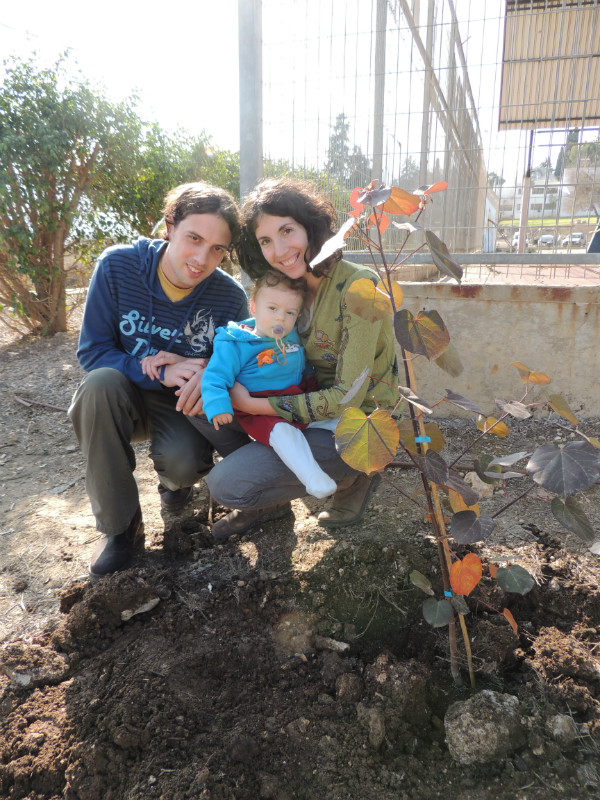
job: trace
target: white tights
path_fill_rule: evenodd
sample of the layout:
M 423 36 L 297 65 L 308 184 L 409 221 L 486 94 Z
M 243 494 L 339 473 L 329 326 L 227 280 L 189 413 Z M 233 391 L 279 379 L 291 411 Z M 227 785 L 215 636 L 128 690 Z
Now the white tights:
M 320 498 L 327 497 L 336 491 L 337 485 L 321 468 L 313 457 L 312 452 L 302 431 L 294 426 L 282 421 L 274 426 L 270 435 L 269 444 L 283 462 L 299 479 L 305 486 L 308 494 Z

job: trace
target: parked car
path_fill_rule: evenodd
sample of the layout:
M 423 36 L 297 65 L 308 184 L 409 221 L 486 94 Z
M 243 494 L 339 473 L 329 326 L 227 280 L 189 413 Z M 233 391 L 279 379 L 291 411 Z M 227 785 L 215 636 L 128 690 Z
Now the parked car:
M 554 246 L 555 240 L 554 235 L 550 234 L 542 234 L 539 238 L 538 243 L 540 247 L 550 247 Z
M 562 242 L 562 246 L 585 247 L 586 242 L 586 238 L 584 233 L 580 232 L 573 232 L 563 238 Z
M 514 233 L 512 241 L 512 247 L 514 248 L 518 247 L 519 241 L 519 231 L 518 231 Z M 529 244 L 529 239 L 530 238 L 526 237 L 525 244 L 527 247 Z

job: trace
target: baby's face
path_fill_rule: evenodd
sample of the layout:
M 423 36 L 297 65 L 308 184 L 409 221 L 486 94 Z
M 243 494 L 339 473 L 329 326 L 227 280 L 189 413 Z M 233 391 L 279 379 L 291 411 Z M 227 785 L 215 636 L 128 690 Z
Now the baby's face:
M 255 320 L 255 330 L 258 335 L 269 337 L 283 337 L 290 333 L 296 322 L 302 307 L 302 295 L 285 288 L 265 286 L 259 290 L 257 295 L 251 303 L 251 307 Z

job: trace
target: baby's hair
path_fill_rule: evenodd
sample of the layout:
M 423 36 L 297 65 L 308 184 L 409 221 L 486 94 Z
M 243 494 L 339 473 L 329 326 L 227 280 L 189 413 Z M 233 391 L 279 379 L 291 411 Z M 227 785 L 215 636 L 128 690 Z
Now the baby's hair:
M 303 306 L 305 302 L 307 289 L 305 280 L 302 278 L 291 278 L 275 269 L 270 269 L 256 280 L 251 290 L 251 299 L 255 300 L 257 295 L 260 290 L 266 287 L 278 287 L 301 295 Z

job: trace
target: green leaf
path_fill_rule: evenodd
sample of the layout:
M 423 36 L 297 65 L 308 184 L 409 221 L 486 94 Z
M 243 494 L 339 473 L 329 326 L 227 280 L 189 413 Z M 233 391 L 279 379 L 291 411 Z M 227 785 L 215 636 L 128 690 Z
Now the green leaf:
M 394 326 L 396 339 L 403 348 L 411 353 L 425 356 L 430 361 L 438 358 L 446 349 L 450 342 L 450 336 L 442 319 L 438 312 L 434 310 L 427 311 L 423 310 L 415 317 L 406 309 L 402 309 L 394 314 Z
M 565 497 L 587 488 L 597 480 L 600 474 L 600 457 L 597 450 L 586 442 L 568 442 L 561 450 L 552 444 L 543 445 L 535 450 L 525 468 L 533 480 L 548 491 Z
M 516 453 L 508 455 L 493 458 L 489 461 L 488 468 L 490 465 L 511 466 L 527 456 L 531 454 L 525 451 L 521 451 Z
M 449 389 L 446 389 L 446 395 L 444 399 L 454 405 L 465 410 L 472 411 L 483 416 L 485 414 L 476 403 L 461 395 L 456 393 Z
M 552 394 L 549 398 L 549 404 L 552 409 L 553 410 L 576 426 L 580 423 L 575 415 L 574 415 L 565 399 L 560 394 Z
M 419 449 L 415 440 L 415 436 L 412 421 L 407 418 L 398 423 L 398 428 L 401 442 L 406 449 L 415 454 L 419 454 Z M 423 425 L 425 433 L 431 440 L 428 444 L 428 448 L 439 452 L 443 449 L 445 442 L 442 432 L 436 423 L 428 422 Z
M 428 450 L 424 458 L 418 460 L 427 479 L 441 486 L 446 486 L 449 473 L 448 466 L 442 456 L 432 450 Z
M 369 374 L 369 368 L 365 367 L 354 381 L 342 399 L 338 401 L 338 405 L 346 405 L 355 397 L 362 387 Z
M 471 506 L 475 505 L 479 498 L 478 492 L 463 479 L 459 474 L 450 469 L 444 486 L 453 490 L 461 496 L 466 505 Z
M 452 605 L 457 613 L 464 616 L 469 613 L 470 610 L 466 601 L 463 595 L 458 595 L 454 594 L 451 600 Z
M 337 424 L 335 435 L 335 441 L 336 447 L 342 459 L 356 470 L 369 474 L 381 470 L 391 461 L 395 458 L 399 442 L 399 434 L 396 422 L 387 409 L 378 409 L 368 416 L 358 408 L 349 408 L 343 412 Z
M 452 618 L 452 609 L 450 603 L 445 600 L 436 600 L 430 597 L 423 605 L 423 615 L 426 621 L 435 628 L 438 627 L 443 627 L 449 624 Z
M 352 283 L 347 292 L 345 298 L 348 309 L 353 313 L 372 323 L 389 317 L 395 312 L 383 282 L 378 282 L 366 278 L 362 278 Z M 392 281 L 391 286 L 396 310 L 402 305 L 403 295 L 401 288 L 398 283 Z
M 462 268 L 451 256 L 446 245 L 430 230 L 426 230 L 425 235 L 434 263 L 441 273 L 455 279 L 459 284 L 462 278 L 463 272 Z
M 574 497 L 568 496 L 564 502 L 558 497 L 554 497 L 551 503 L 551 511 L 554 517 L 568 530 L 575 534 L 587 544 L 593 543 L 597 537 L 593 527 L 579 504 Z
M 511 565 L 507 568 L 502 567 L 498 569 L 497 576 L 497 581 L 502 591 L 516 593 L 521 595 L 525 595 L 533 589 L 535 585 L 535 581 L 528 571 L 519 565 Z
M 495 522 L 491 517 L 483 515 L 477 517 L 474 511 L 467 510 L 455 513 L 451 519 L 450 528 L 450 532 L 455 541 L 460 544 L 467 544 L 486 540 L 491 534 L 495 526 Z
M 413 405 L 422 411 L 429 414 L 433 413 L 433 409 L 410 388 L 411 387 L 398 386 L 400 397 Z
M 516 401 L 506 401 L 496 398 L 495 401 L 496 405 L 504 412 L 518 419 L 526 419 L 531 417 L 531 413 L 523 403 Z
M 431 585 L 429 579 L 420 572 L 415 570 L 409 574 L 409 578 L 412 584 L 427 594 L 433 596 L 434 592 Z
M 457 350 L 451 342 L 446 350 L 432 362 L 452 377 L 458 377 L 463 372 L 464 368 Z
M 502 467 L 497 464 L 495 465 L 491 464 L 493 457 L 487 454 L 474 461 L 474 468 L 479 478 L 484 482 L 490 485 L 495 485 L 502 480 Z M 497 473 L 499 477 L 496 479 L 491 477 L 488 473 Z

